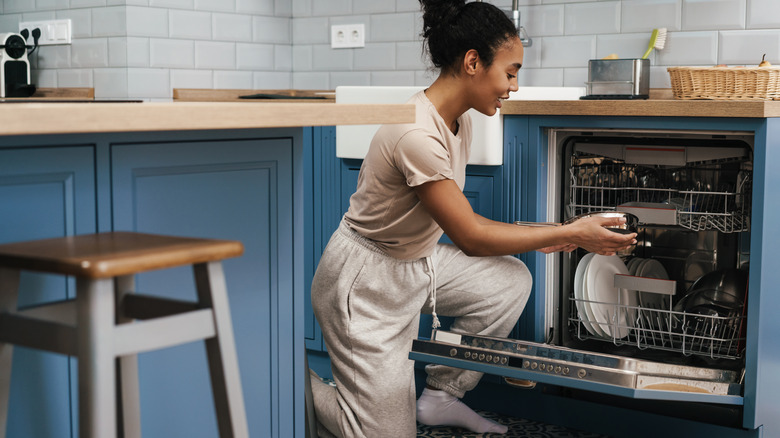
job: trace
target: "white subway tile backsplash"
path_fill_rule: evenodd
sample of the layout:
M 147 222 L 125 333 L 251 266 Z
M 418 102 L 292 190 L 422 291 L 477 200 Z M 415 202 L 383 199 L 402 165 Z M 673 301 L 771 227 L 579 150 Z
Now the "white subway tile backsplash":
M 361 0 L 353 2 L 352 8 L 352 14 L 378 14 L 382 13 L 395 12 L 396 10 L 394 2 L 390 0 Z
M 292 26 L 292 19 L 281 17 L 274 17 L 256 16 L 252 18 L 252 33 L 253 37 L 252 41 L 256 42 L 267 43 L 290 44 L 292 40 L 291 30 Z
M 595 34 L 616 33 L 620 32 L 620 17 L 621 3 L 618 1 L 605 1 L 593 3 L 585 3 L 567 4 L 565 7 L 565 35 Z
M 253 72 L 253 89 L 288 89 L 292 88 L 292 74 L 289 72 Z
M 92 27 L 91 23 L 92 15 L 90 9 L 70 9 L 72 10 L 57 11 L 56 15 L 57 19 L 70 19 L 71 23 L 72 39 L 84 38 L 88 38 L 92 36 Z
M 127 70 L 119 68 L 101 68 L 94 70 L 94 79 L 95 97 L 101 99 L 123 98 L 127 96 L 128 92 Z
M 780 3 L 776 0 L 749 0 L 747 7 L 747 29 L 780 28 Z
M 35 11 L 35 2 L 28 0 L 3 0 L 3 13 L 11 13 L 30 12 Z
M 274 16 L 279 17 L 288 18 L 292 18 L 292 0 L 274 0 Z
M 715 29 L 720 30 L 744 29 L 746 21 L 746 5 L 745 0 L 683 0 L 683 13 L 682 30 L 711 30 Z
M 330 87 L 328 88 L 334 89 L 339 86 L 345 85 L 358 86 L 362 86 L 377 85 L 371 83 L 371 76 L 370 72 L 330 72 Z
M 130 68 L 127 71 L 128 97 L 133 98 L 169 98 L 173 95 L 170 85 L 169 69 Z
M 195 55 L 194 42 L 189 40 L 161 39 L 152 38 L 150 41 L 150 66 L 154 68 L 193 68 L 195 65 Z
M 352 13 L 352 4 L 353 0 L 313 0 L 312 5 L 312 15 L 317 16 L 323 16 L 346 15 Z
M 398 12 L 403 12 L 407 11 L 418 12 L 421 10 L 421 6 L 419 0 L 395 0 L 396 10 Z
M 322 72 L 292 72 L 292 87 L 296 89 L 330 89 L 329 80 L 329 74 Z
M 236 8 L 236 0 L 194 0 L 194 10 L 210 11 L 231 12 L 235 12 Z
M 260 15 L 265 15 L 274 16 L 274 0 L 236 0 L 236 12 L 245 14 Z
M 36 10 L 46 10 L 67 9 L 69 6 L 69 0 L 35 0 L 35 6 Z
M 84 38 L 72 40 L 71 48 L 71 66 L 76 68 L 95 67 L 108 67 L 108 43 L 106 38 Z
M 637 58 L 642 56 L 648 47 L 650 35 L 643 33 L 638 33 L 634 34 L 621 34 L 599 35 L 597 38 L 597 49 L 595 58 L 601 58 L 614 53 L 623 58 Z
M 92 17 L 91 21 L 92 25 L 92 36 L 98 37 L 105 36 L 118 36 L 120 37 L 127 36 L 127 20 L 126 7 L 115 7 L 97 8 L 91 9 Z
M 127 38 L 121 37 L 114 37 L 112 38 L 108 38 L 108 47 L 109 67 L 127 67 L 127 48 L 128 50 Z
M 238 43 L 236 46 L 236 67 L 241 70 L 272 70 L 274 66 L 275 53 L 274 52 L 274 46 L 269 44 Z
M 311 71 L 313 68 L 313 46 L 309 45 L 292 45 L 292 72 L 300 72 Z
M 169 33 L 168 28 L 168 10 L 156 8 L 146 7 L 129 6 L 126 8 L 127 22 L 127 36 L 134 36 L 161 37 L 168 37 Z
M 54 88 L 58 87 L 57 78 L 57 69 L 38 69 L 31 72 L 31 82 L 40 88 Z
M 566 87 L 586 87 L 586 83 L 588 80 L 588 68 L 566 68 L 563 72 L 563 81 L 562 85 Z
M 319 17 L 304 18 L 292 20 L 292 32 L 293 44 L 314 44 L 329 43 L 330 34 L 329 27 L 329 22 L 327 18 Z
M 358 49 L 333 49 L 326 45 L 315 45 L 312 51 L 312 66 L 314 71 L 348 71 L 353 70 L 353 57 Z
M 246 71 L 214 71 L 214 87 L 217 89 L 251 89 L 253 86 L 253 73 Z
M 414 71 L 385 71 L 383 72 L 371 72 L 371 84 L 381 86 L 405 86 L 413 83 L 414 79 Z
M 211 42 L 197 41 L 195 44 L 195 67 L 199 69 L 236 69 L 236 44 L 228 42 Z
M 546 68 L 544 69 L 522 69 L 518 74 L 518 84 L 521 86 L 563 86 L 563 73 L 564 69 L 556 68 L 551 69 Z
M 671 82 L 669 74 L 666 66 L 651 66 L 650 71 L 650 88 L 671 88 Z
M 664 49 L 656 53 L 658 65 L 674 66 L 685 65 L 713 65 L 718 64 L 718 31 L 703 31 L 701 32 L 675 32 L 668 35 Z
M 400 70 L 422 70 L 426 69 L 427 55 L 423 53 L 422 42 L 418 41 L 416 42 L 402 42 L 396 44 L 396 68 Z
M 151 65 L 150 60 L 150 38 L 131 37 L 127 37 L 127 67 L 148 67 Z
M 682 17 L 682 0 L 632 0 L 622 2 L 622 31 L 627 33 L 644 31 L 649 32 L 656 28 L 666 28 L 670 31 L 680 30 Z
M 197 70 L 175 69 L 170 69 L 170 81 L 172 89 L 179 88 L 209 89 L 213 88 L 213 72 L 210 70 Z
M 219 41 L 252 42 L 252 17 L 247 15 L 239 14 L 233 14 L 213 13 L 213 39 Z
M 370 19 L 370 33 L 366 39 L 366 42 L 396 41 L 397 42 L 418 40 L 417 35 L 419 32 L 416 27 L 417 23 L 415 14 L 411 13 L 403 13 L 399 14 L 381 14 L 373 15 Z
M 550 68 L 575 67 L 586 67 L 589 59 L 595 58 L 596 52 L 596 48 L 597 36 L 565 36 L 563 37 L 544 37 L 541 42 L 542 46 L 541 61 L 542 70 Z
M 395 43 L 367 43 L 365 48 L 355 49 L 346 49 L 349 50 L 354 50 L 354 70 L 393 70 L 395 67 Z
M 288 72 L 292 70 L 292 49 L 291 45 L 275 45 L 274 48 L 274 53 L 273 70 L 281 72 Z M 267 64 L 264 68 L 268 68 Z
M 37 12 L 28 12 L 22 14 L 22 21 L 35 21 L 52 20 L 56 19 L 56 11 L 52 10 L 47 11 Z
M 292 0 L 292 16 L 296 18 L 303 17 L 310 17 L 312 14 L 312 4 L 313 0 Z
M 50 46 L 39 47 L 36 52 L 37 67 L 43 69 L 63 69 L 71 67 L 71 46 L 65 45 L 52 45 Z
M 107 3 L 106 0 L 70 0 L 70 9 L 80 8 L 97 7 L 106 6 Z
M 540 36 L 555 36 L 564 34 L 564 5 L 546 5 L 544 6 L 533 6 L 520 8 L 521 16 L 521 24 L 532 38 Z
M 524 48 L 524 55 L 522 69 L 530 68 L 541 68 L 541 57 L 543 45 L 544 38 L 535 38 L 533 42 L 532 46 Z
M 92 69 L 57 69 L 57 82 L 59 87 L 93 87 L 93 73 Z
M 780 30 L 754 30 L 752 31 L 726 31 L 720 32 L 719 39 L 719 44 L 718 63 L 731 64 L 757 65 L 761 60 L 764 53 L 770 61 L 780 60 Z
M 212 38 L 212 18 L 211 13 L 207 12 L 182 10 L 169 10 L 169 35 L 171 38 L 209 40 Z
M 428 86 L 433 83 L 436 78 L 436 74 L 429 70 L 419 71 L 415 72 L 415 76 L 414 85 L 417 86 Z
M 18 23 L 22 21 L 20 14 L 7 14 L 3 15 L 0 15 L 0 32 L 18 32 L 19 28 Z
M 177 9 L 193 9 L 194 5 L 194 0 L 149 0 L 149 5 L 155 7 Z

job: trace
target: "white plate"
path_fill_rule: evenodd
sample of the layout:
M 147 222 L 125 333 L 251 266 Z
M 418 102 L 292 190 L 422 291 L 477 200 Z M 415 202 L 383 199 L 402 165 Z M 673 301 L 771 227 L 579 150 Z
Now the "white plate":
M 586 273 L 586 283 L 585 294 L 591 302 L 587 304 L 600 328 L 605 331 L 607 336 L 618 338 L 624 338 L 629 334 L 629 326 L 633 326 L 633 320 L 636 312 L 631 309 L 627 311 L 624 307 L 617 308 L 616 304 L 636 306 L 638 302 L 636 291 L 624 290 L 619 289 L 614 286 L 614 275 L 619 274 L 628 275 L 629 272 L 624 262 L 617 256 L 609 256 L 595 255 L 588 265 Z
M 654 259 L 645 259 L 637 270 L 636 276 L 648 278 L 668 280 L 668 273 L 660 262 Z M 649 292 L 639 292 L 639 301 L 641 306 L 652 309 L 664 309 L 669 310 L 670 295 L 660 294 Z
M 582 300 L 587 300 L 584 294 L 585 284 L 585 274 L 589 263 L 595 254 L 593 253 L 587 253 L 579 263 L 575 271 L 574 288 L 575 305 L 578 312 L 579 317 L 587 331 L 593 335 L 598 336 L 606 336 L 597 324 L 591 324 L 591 321 L 595 321 L 594 317 L 587 303 Z

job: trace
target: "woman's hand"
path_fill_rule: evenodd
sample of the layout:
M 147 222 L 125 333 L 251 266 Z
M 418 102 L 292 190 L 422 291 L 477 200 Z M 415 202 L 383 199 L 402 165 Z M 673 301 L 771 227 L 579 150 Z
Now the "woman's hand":
M 606 218 L 593 216 L 579 219 L 563 227 L 568 227 L 571 232 L 572 242 L 578 246 L 588 251 L 603 255 L 612 255 L 636 243 L 636 233 L 627 234 L 623 234 L 612 231 L 604 227 L 624 225 L 626 218 Z

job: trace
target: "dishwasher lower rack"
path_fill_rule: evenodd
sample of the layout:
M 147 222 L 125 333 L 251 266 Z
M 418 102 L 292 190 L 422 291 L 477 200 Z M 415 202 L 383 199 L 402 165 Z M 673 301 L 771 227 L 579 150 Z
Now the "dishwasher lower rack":
M 613 343 L 618 346 L 633 346 L 641 350 L 647 349 L 676 352 L 685 356 L 695 355 L 715 359 L 739 359 L 743 356 L 745 345 L 745 327 L 746 317 L 740 312 L 735 312 L 725 315 L 711 315 L 688 313 L 671 309 L 650 308 L 637 305 L 600 302 L 570 297 L 571 310 L 568 317 L 569 334 L 583 341 L 587 339 Z M 606 317 L 599 320 L 593 320 L 577 311 L 585 306 L 597 306 L 605 311 Z
M 664 363 L 587 351 L 576 350 L 558 346 L 510 339 L 434 330 L 430 340 L 418 339 L 413 341 L 410 358 L 510 377 L 529 378 L 542 382 L 557 383 L 568 381 L 583 385 L 590 390 L 593 383 L 613 385 L 634 390 L 661 390 L 685 393 L 727 396 L 739 396 L 741 389 L 739 372 L 734 371 Z

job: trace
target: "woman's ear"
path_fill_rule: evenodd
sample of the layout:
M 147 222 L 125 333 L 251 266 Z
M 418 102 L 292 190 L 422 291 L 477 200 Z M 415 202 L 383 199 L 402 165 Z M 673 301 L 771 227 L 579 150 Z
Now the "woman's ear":
M 481 61 L 477 52 L 475 49 L 471 49 L 465 53 L 463 60 L 463 68 L 466 74 L 471 75 L 475 75 L 477 71 L 479 65 Z

